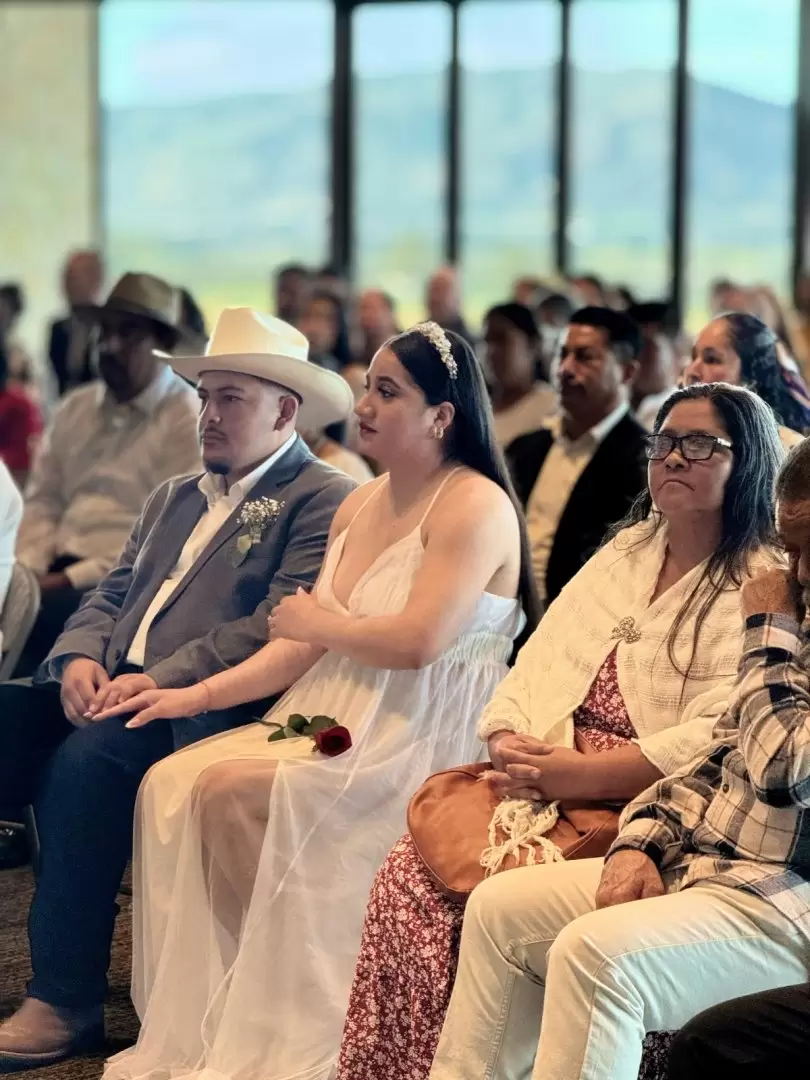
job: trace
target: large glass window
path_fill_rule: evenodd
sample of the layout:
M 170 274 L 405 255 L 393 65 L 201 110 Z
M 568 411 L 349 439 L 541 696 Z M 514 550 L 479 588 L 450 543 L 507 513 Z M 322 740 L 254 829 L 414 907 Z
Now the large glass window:
M 330 85 L 333 61 L 333 6 L 328 0 L 104 0 L 100 16 L 104 218 L 107 253 L 112 275 L 128 269 L 151 271 L 191 289 L 210 317 L 228 303 L 247 303 L 266 311 L 270 303 L 269 271 L 284 260 L 324 263 L 328 257 Z
M 462 150 L 461 183 L 461 238 L 465 308 L 468 315 L 477 320 L 488 305 L 510 296 L 513 279 L 524 274 L 546 274 L 553 266 L 554 211 L 555 207 L 556 75 L 560 52 L 561 14 L 558 0 L 469 0 L 460 8 L 461 118 Z
M 420 3 L 388 3 L 360 5 L 353 14 L 353 49 L 355 84 L 354 150 L 355 178 L 354 228 L 356 275 L 359 286 L 384 288 L 399 300 L 401 322 L 407 323 L 422 315 L 425 278 L 443 261 L 445 233 L 448 72 L 452 48 L 452 15 L 449 6 L 439 0 Z
M 671 224 L 674 84 L 673 70 L 677 61 L 677 0 L 573 0 L 571 12 L 571 129 L 569 134 L 571 159 L 570 214 L 567 231 L 571 268 L 575 273 L 595 273 L 611 283 L 627 285 L 642 298 L 656 298 L 669 292 L 671 273 Z
M 768 284 L 783 296 L 789 295 L 792 244 L 795 149 L 795 109 L 798 81 L 799 0 L 690 0 L 689 63 L 690 84 L 687 278 L 689 324 L 698 327 L 709 311 L 708 288 L 714 278 L 727 278 L 743 284 Z

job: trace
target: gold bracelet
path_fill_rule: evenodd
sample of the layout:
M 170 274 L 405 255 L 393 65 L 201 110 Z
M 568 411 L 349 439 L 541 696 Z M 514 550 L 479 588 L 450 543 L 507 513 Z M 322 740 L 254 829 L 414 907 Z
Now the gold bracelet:
M 201 711 L 206 712 L 211 711 L 212 707 L 212 698 L 210 686 L 208 684 L 206 679 L 203 679 L 200 684 L 202 686 L 205 688 L 207 696 L 206 707 Z

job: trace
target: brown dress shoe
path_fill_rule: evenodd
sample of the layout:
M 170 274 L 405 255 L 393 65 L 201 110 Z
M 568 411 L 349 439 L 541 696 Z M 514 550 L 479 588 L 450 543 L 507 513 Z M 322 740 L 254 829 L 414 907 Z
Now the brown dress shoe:
M 0 1073 L 9 1073 L 47 1065 L 69 1057 L 98 1050 L 104 1045 L 103 1008 L 75 1010 L 59 1008 L 29 997 L 13 1016 L 0 1025 Z

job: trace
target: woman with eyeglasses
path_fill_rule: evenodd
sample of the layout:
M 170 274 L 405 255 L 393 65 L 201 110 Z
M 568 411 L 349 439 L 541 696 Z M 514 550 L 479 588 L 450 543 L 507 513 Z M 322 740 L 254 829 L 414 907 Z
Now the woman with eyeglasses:
M 743 629 L 738 592 L 748 576 L 776 557 L 772 544 L 773 484 L 782 453 L 772 412 L 756 395 L 742 388 L 713 384 L 681 388 L 663 405 L 647 443 L 648 487 L 624 522 L 554 601 L 484 712 L 478 734 L 487 741 L 497 794 L 519 799 L 622 803 L 686 763 L 709 742 L 714 723 L 724 712 L 735 681 Z M 528 1076 L 536 1047 L 541 1010 L 509 1009 L 506 989 L 493 980 L 490 959 L 461 944 L 461 967 L 453 992 L 464 906 L 439 891 L 408 834 L 391 850 L 372 887 L 338 1068 L 338 1080 L 461 1080 L 481 1076 Z M 527 934 L 531 933 L 532 910 L 543 903 L 544 864 L 500 874 L 471 893 L 499 888 L 504 904 L 513 907 L 525 897 Z M 575 734 L 599 752 L 585 756 L 574 749 Z M 531 839 L 541 838 L 546 815 L 536 814 Z M 522 978 L 517 954 L 510 977 Z
M 810 431 L 810 394 L 797 365 L 775 333 L 759 318 L 747 312 L 734 311 L 716 316 L 701 330 L 694 342 L 691 360 L 684 372 L 683 379 L 685 385 L 720 382 L 747 387 L 755 393 L 771 408 L 778 424 L 781 442 L 787 451 Z

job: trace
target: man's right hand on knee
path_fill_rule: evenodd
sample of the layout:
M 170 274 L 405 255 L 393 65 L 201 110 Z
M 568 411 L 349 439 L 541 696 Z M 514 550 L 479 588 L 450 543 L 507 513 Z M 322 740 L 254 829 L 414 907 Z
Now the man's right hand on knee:
M 71 661 L 67 666 L 63 675 L 61 693 L 61 702 L 67 719 L 76 727 L 86 726 L 89 721 L 85 716 L 98 691 L 111 680 L 105 669 L 94 660 L 84 657 L 80 657 Z

